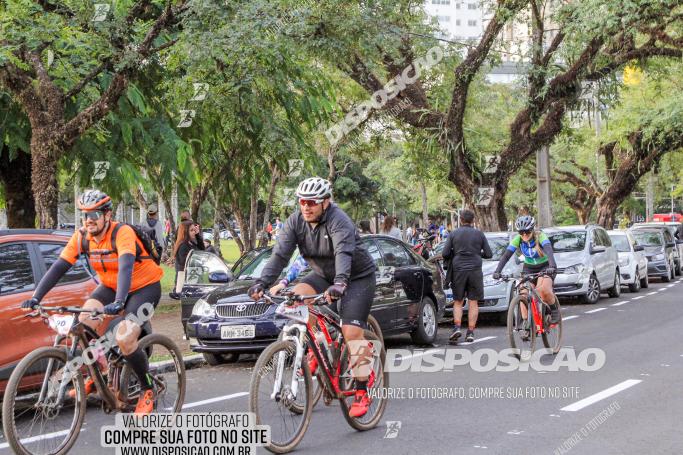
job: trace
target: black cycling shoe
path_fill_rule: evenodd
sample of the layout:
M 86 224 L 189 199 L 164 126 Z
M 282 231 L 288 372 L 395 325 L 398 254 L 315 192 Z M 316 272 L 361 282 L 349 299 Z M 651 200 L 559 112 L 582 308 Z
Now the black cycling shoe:
M 449 337 L 449 343 L 454 344 L 456 344 L 458 340 L 462 335 L 462 334 L 460 327 L 455 326 Z
M 474 337 L 474 331 L 472 330 L 467 330 L 466 337 L 466 342 L 473 342 L 475 338 Z

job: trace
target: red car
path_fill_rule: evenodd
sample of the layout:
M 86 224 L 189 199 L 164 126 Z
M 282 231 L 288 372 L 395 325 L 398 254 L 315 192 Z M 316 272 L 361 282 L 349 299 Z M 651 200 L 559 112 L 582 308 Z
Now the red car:
M 66 245 L 73 232 L 29 229 L 0 230 L 0 335 L 2 339 L 2 348 L 0 352 L 0 393 L 4 391 L 5 385 L 17 363 L 30 352 L 39 347 L 52 344 L 56 333 L 46 325 L 41 318 L 13 319 L 26 313 L 20 308 L 21 302 L 31 297 L 36 285 L 53 262 L 57 260 L 61 251 Z M 50 306 L 70 305 L 81 306 L 96 286 L 84 263 L 79 260 L 75 265 L 46 296 L 41 303 Z

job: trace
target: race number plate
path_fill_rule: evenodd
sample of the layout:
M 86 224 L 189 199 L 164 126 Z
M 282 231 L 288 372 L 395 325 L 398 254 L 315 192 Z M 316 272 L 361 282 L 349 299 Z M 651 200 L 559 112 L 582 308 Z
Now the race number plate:
M 255 338 L 255 325 L 237 325 L 233 326 L 221 326 L 221 339 L 232 339 L 251 338 Z
M 278 314 L 280 314 L 290 319 L 306 324 L 308 321 L 309 315 L 309 311 L 307 306 L 303 305 L 293 306 L 289 306 L 282 303 L 275 312 Z
M 67 335 L 70 329 L 74 319 L 74 315 L 62 315 L 52 314 L 48 319 L 50 327 L 60 335 Z

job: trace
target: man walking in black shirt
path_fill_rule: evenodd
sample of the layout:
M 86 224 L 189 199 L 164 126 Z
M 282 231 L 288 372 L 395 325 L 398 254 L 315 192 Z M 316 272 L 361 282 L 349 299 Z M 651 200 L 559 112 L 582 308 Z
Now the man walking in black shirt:
M 469 210 L 463 210 L 460 214 L 461 227 L 450 233 L 443 251 L 444 263 L 449 264 L 446 285 L 451 285 L 454 300 L 453 305 L 454 329 L 450 336 L 450 342 L 455 344 L 462 335 L 460 328 L 462 318 L 464 297 L 467 297 L 469 306 L 468 313 L 468 328 L 465 341 L 470 342 L 474 341 L 474 332 L 478 315 L 478 301 L 483 300 L 484 294 L 484 289 L 482 267 L 482 258 L 488 259 L 492 257 L 492 252 L 485 236 L 481 231 L 473 227 L 474 213 Z

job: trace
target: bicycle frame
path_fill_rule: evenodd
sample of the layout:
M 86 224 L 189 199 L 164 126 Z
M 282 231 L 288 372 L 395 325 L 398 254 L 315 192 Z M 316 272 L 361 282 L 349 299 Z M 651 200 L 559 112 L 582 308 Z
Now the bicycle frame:
M 545 333 L 545 329 L 542 320 L 540 308 L 540 304 L 547 305 L 541 298 L 537 292 L 535 286 L 529 281 L 523 281 L 518 287 L 518 289 L 523 288 L 527 290 L 527 299 L 526 297 L 527 313 L 529 310 L 529 306 L 531 306 L 531 311 L 537 335 Z M 529 305 L 529 298 L 531 301 L 531 305 Z

